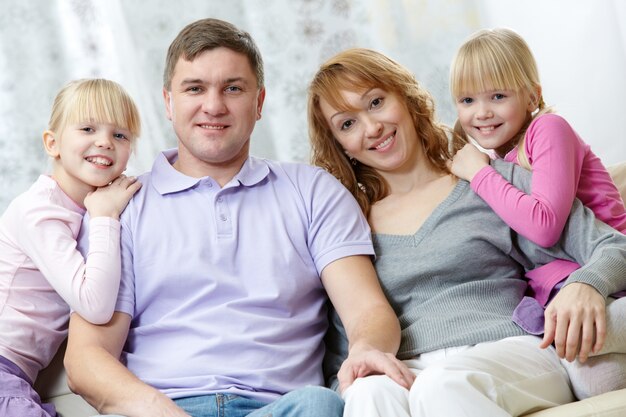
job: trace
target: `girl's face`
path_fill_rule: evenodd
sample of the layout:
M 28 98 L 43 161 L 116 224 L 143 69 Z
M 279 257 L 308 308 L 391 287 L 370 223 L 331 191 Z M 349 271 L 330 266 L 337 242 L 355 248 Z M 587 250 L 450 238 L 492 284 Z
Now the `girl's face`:
M 349 156 L 379 171 L 393 172 L 408 167 L 414 160 L 420 148 L 416 131 L 410 114 L 403 100 L 397 95 L 378 88 L 357 92 L 344 90 L 339 93 L 352 110 L 343 111 L 334 108 L 324 99 L 320 97 L 320 108 L 334 136 Z
M 128 130 L 106 123 L 85 122 L 78 124 L 68 125 L 58 134 L 48 131 L 44 133 L 44 143 L 48 154 L 55 158 L 54 170 L 52 175 L 66 193 L 81 204 L 88 191 L 108 184 L 125 170 L 131 153 L 131 141 L 132 135 Z
M 502 157 L 516 145 L 513 141 L 526 122 L 528 116 L 534 109 L 533 101 L 528 93 L 523 91 L 507 90 L 491 90 L 472 94 L 462 95 L 456 98 L 456 105 L 459 121 L 465 133 L 477 141 L 480 146 L 486 149 L 493 149 Z

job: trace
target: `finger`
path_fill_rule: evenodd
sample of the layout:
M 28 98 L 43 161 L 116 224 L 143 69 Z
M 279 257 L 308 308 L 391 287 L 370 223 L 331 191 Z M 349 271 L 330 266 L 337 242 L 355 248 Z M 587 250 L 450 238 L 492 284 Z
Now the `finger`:
M 596 317 L 595 322 L 595 343 L 593 349 L 593 353 L 596 354 L 601 351 L 603 347 L 606 340 L 607 333 L 606 326 L 607 328 L 606 318 L 606 314 L 605 309 L 602 309 Z
M 416 376 L 403 362 L 402 365 L 401 370 L 404 376 L 404 378 L 407 382 L 408 384 L 407 389 L 411 389 L 410 388 L 415 380 Z
M 556 323 L 554 315 L 550 312 L 553 310 L 547 308 L 544 314 L 545 321 L 544 328 L 544 335 L 542 341 L 539 346 L 540 348 L 544 349 L 550 346 L 553 341 L 554 341 L 555 337 L 555 333 Z
M 565 359 L 571 362 L 575 359 L 578 353 L 581 343 L 581 329 L 583 325 L 582 321 L 577 317 L 573 317 L 570 321 L 569 325 L 567 329 L 567 333 L 565 345 Z
M 555 330 L 554 343 L 557 354 L 560 358 L 564 358 L 566 353 L 566 346 L 568 329 L 569 323 L 569 319 L 565 317 L 561 317 L 556 319 L 556 325 Z
M 391 363 L 383 370 L 385 375 L 386 375 L 399 385 L 409 390 L 412 383 L 414 379 L 405 372 L 404 371 L 405 365 L 398 361 L 398 363 Z M 406 369 L 411 375 L 412 373 Z
M 345 389 L 346 389 L 354 382 L 355 378 L 352 371 L 351 367 L 345 366 L 342 365 L 337 375 L 337 377 L 339 384 L 339 389 L 340 393 L 343 393 Z
M 122 181 L 122 185 L 128 188 L 130 186 L 136 182 L 137 180 L 137 178 L 133 176 L 129 176 L 131 177 L 127 177 Z
M 592 349 L 593 345 L 594 331 L 595 324 L 594 316 L 590 315 L 583 321 L 579 353 L 578 354 L 578 359 L 580 363 L 584 363 L 587 359 Z
M 119 184 L 127 177 L 123 174 L 121 174 L 110 183 L 112 184 Z
M 142 183 L 138 181 L 135 181 L 128 186 L 127 190 L 131 192 L 133 194 L 137 192 L 142 186 Z

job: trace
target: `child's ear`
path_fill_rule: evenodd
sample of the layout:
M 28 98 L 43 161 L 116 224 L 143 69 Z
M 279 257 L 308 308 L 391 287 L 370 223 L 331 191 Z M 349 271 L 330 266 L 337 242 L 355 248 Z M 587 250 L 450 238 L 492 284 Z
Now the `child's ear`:
M 60 152 L 58 148 L 58 143 L 55 137 L 55 133 L 49 130 L 45 130 L 43 134 L 43 143 L 46 153 L 50 156 L 54 158 L 58 158 Z
M 535 111 L 539 106 L 540 100 L 541 102 L 541 97 L 542 91 L 541 86 L 537 86 L 533 89 L 531 89 L 529 96 L 528 111 L 531 112 Z

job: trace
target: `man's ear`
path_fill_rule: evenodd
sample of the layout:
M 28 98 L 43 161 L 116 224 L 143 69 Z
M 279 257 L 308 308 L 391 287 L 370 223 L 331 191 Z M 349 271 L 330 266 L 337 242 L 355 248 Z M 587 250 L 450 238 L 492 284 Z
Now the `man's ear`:
M 56 140 L 54 131 L 46 130 L 43 134 L 43 142 L 44 148 L 47 154 L 55 159 L 58 158 L 60 153 L 57 140 Z
M 169 120 L 172 121 L 173 113 L 173 106 L 171 92 L 169 92 L 164 86 L 163 91 L 163 96 L 165 104 L 166 110 L 166 115 Z
M 257 101 L 257 115 L 256 120 L 260 120 L 262 116 L 262 108 L 264 103 L 265 95 L 265 87 L 261 88 L 261 89 L 258 94 Z

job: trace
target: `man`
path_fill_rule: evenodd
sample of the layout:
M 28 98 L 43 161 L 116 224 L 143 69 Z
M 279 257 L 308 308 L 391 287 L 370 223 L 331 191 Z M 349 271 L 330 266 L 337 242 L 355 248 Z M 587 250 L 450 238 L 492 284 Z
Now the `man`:
M 342 416 L 343 402 L 333 391 L 317 386 L 323 382 L 321 364 L 324 348 L 322 339 L 327 328 L 326 305 L 329 297 L 347 329 L 351 347 L 340 377 L 347 383 L 370 373 L 385 373 L 408 388 L 414 377 L 395 357 L 400 338 L 398 320 L 383 295 L 369 257 L 373 253 L 368 226 L 357 205 L 341 184 L 323 170 L 300 164 L 281 164 L 249 156 L 249 138 L 260 117 L 265 95 L 262 58 L 250 35 L 223 21 L 206 18 L 186 26 L 169 47 L 166 63 L 163 94 L 168 116 L 178 139 L 178 148 L 166 151 L 157 158 L 151 172 L 139 178 L 143 186 L 122 215 L 122 280 L 114 317 L 106 326 L 94 326 L 73 313 L 65 362 L 70 386 L 101 412 L 131 416 L 209 416 L 221 411 L 226 416 Z

